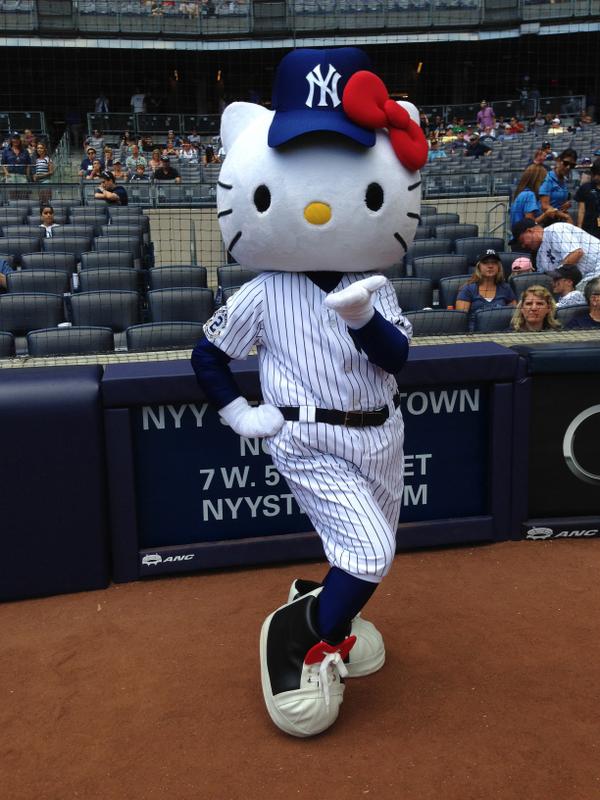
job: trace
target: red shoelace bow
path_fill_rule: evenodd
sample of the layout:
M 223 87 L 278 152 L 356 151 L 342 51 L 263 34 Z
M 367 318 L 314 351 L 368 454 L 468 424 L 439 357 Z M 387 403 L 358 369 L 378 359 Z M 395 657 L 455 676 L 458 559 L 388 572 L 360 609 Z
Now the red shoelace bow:
M 368 71 L 357 71 L 348 81 L 344 90 L 342 100 L 344 112 L 353 122 L 368 129 L 387 128 L 389 133 L 392 146 L 400 162 L 410 171 L 417 171 L 426 163 L 428 155 L 428 145 L 421 127 L 413 120 L 405 109 L 390 98 L 384 83 L 377 75 Z

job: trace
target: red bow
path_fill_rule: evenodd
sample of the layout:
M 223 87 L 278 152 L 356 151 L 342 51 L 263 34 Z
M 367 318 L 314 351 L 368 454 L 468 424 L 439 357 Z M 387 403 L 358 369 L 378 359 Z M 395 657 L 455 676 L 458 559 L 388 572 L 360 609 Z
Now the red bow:
M 361 126 L 369 129 L 384 128 L 388 129 L 392 146 L 399 160 L 409 171 L 417 171 L 426 163 L 428 155 L 428 145 L 424 134 L 419 125 L 412 120 L 407 110 L 390 98 L 384 83 L 377 75 L 368 71 L 358 71 L 348 80 L 343 93 L 342 102 L 344 111 L 351 120 Z

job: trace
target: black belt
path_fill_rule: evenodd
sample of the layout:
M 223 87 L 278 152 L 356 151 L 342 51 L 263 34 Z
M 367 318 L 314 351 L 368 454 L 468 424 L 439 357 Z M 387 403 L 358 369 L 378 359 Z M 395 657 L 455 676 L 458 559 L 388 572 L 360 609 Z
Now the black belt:
M 348 427 L 382 426 L 390 416 L 388 405 L 369 411 L 344 411 L 333 409 L 315 408 L 314 422 L 321 422 L 334 425 L 343 425 Z M 279 407 L 285 421 L 300 421 L 300 407 Z M 394 409 L 400 405 L 400 395 L 396 394 L 393 398 Z

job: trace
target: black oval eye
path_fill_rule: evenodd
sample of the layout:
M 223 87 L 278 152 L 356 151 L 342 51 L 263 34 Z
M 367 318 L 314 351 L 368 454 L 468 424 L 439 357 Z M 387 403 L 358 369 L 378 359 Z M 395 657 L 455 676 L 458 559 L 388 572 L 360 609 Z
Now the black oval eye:
M 365 196 L 365 201 L 368 208 L 373 211 L 377 211 L 382 207 L 384 200 L 384 194 L 383 189 L 379 183 L 371 183 L 367 188 Z
M 256 207 L 259 212 L 263 213 L 270 207 L 271 201 L 271 195 L 267 185 L 261 185 L 255 190 L 253 199 Z

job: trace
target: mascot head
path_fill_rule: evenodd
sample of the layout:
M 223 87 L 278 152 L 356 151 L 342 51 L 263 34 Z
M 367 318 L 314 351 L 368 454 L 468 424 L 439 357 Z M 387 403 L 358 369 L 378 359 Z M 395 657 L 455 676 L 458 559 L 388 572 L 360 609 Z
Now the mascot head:
M 427 159 L 427 143 L 420 127 L 417 109 L 411 104 L 392 101 L 382 81 L 371 70 L 367 55 L 355 48 L 294 50 L 284 57 L 277 70 L 273 95 L 273 111 L 251 103 L 232 103 L 223 112 L 221 134 L 226 156 L 218 181 L 217 210 L 225 245 L 239 264 L 257 270 L 303 271 L 307 270 L 358 271 L 384 269 L 401 260 L 411 242 L 418 222 L 421 197 L 419 171 Z

